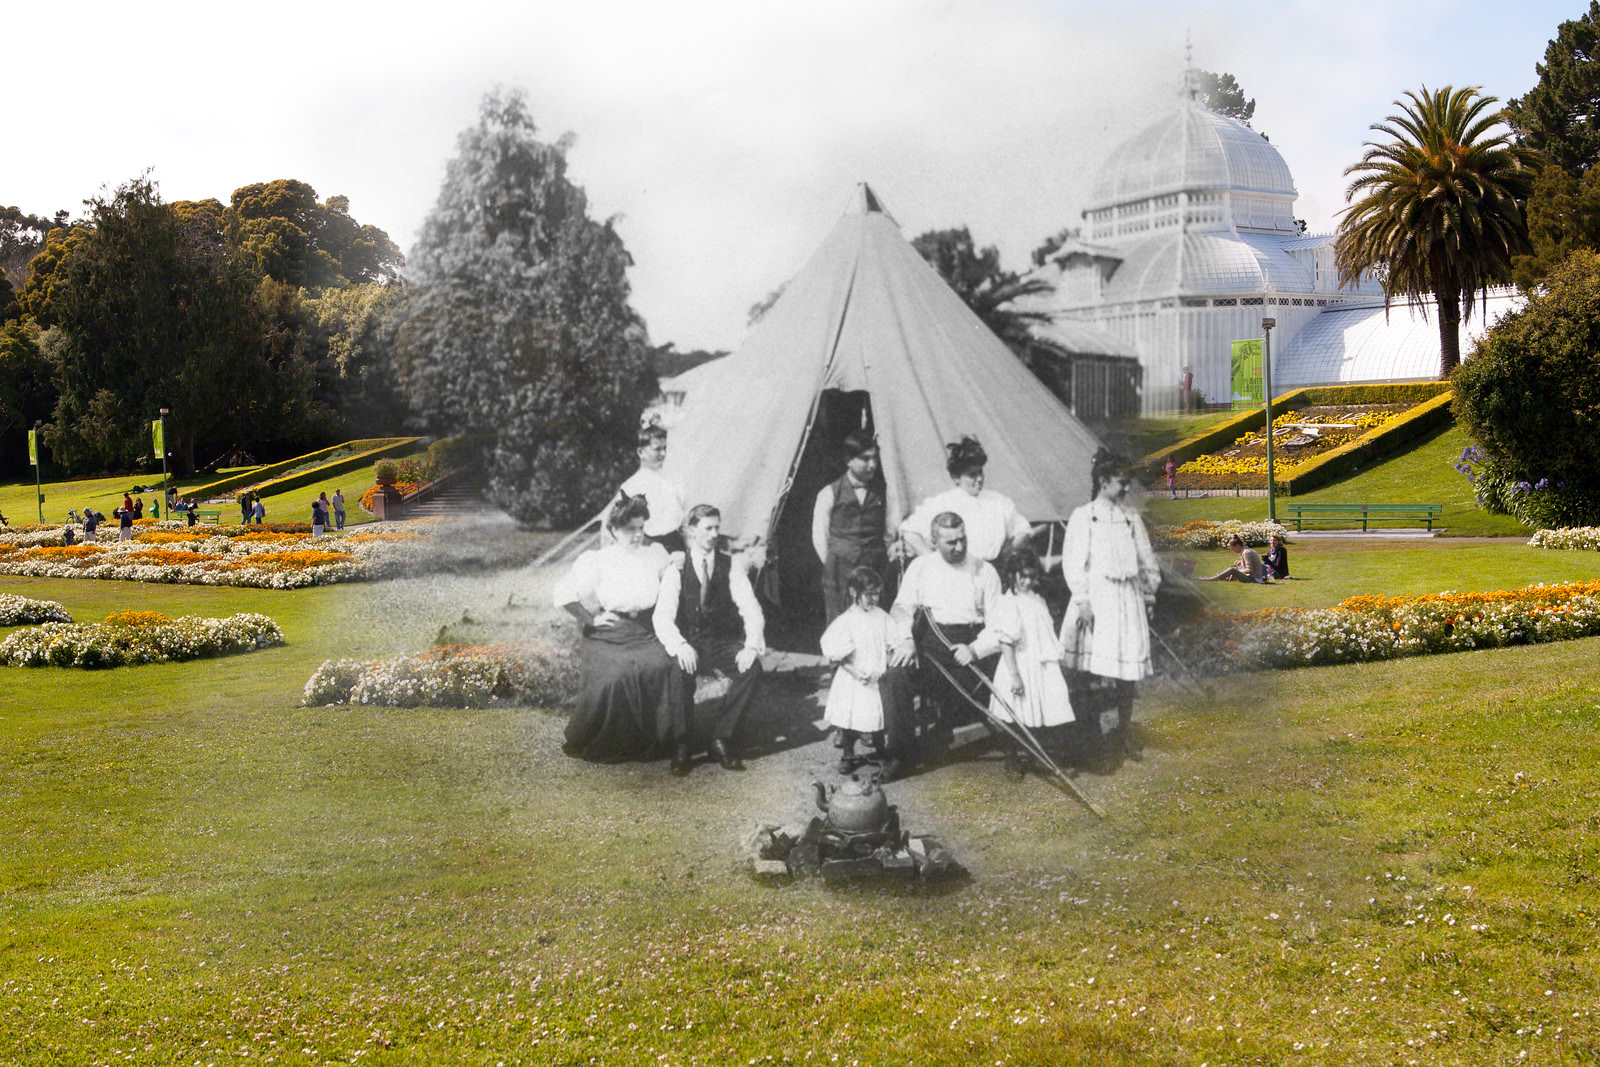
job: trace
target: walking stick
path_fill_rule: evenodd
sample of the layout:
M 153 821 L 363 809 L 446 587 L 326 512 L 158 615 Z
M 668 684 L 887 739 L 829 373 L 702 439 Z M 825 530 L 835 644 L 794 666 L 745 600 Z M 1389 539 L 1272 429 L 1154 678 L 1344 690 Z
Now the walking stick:
M 1009 722 L 993 714 L 988 707 L 971 698 L 942 664 L 934 660 L 933 665 L 948 682 L 971 704 L 993 724 L 1024 748 L 1050 771 L 1058 785 L 1064 788 L 1098 818 L 1106 818 L 1105 812 L 1094 803 L 1051 758 L 1045 748 L 1022 722 L 1008 701 L 981 672 L 974 672 L 987 690 L 1000 704 L 1011 718 Z M 948 651 L 954 648 L 925 607 L 921 612 L 931 631 Z

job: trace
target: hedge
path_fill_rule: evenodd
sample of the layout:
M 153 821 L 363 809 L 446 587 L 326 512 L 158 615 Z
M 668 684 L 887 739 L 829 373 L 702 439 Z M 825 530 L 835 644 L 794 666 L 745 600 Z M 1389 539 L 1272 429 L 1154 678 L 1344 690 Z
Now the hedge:
M 375 459 L 400 454 L 413 448 L 423 439 L 418 437 L 362 439 L 343 443 L 266 466 L 254 468 L 187 491 L 184 495 L 202 499 L 218 496 L 241 487 L 259 484 L 264 496 L 320 481 L 326 476 L 370 465 Z M 274 480 L 274 475 L 280 475 L 306 462 L 351 447 L 362 449 L 358 453 L 330 466 L 318 466 L 304 472 Z
M 1283 495 L 1303 494 L 1322 487 L 1374 462 L 1405 444 L 1453 421 L 1450 405 L 1453 396 L 1446 383 L 1429 383 L 1444 386 L 1444 390 L 1380 428 L 1331 450 L 1300 467 L 1292 477 L 1278 481 L 1277 486 Z M 1351 403 L 1377 403 L 1397 401 L 1345 401 Z
M 1449 382 L 1423 382 L 1359 384 L 1305 387 L 1281 394 L 1272 403 L 1275 414 L 1301 406 L 1336 406 L 1342 404 L 1379 404 L 1404 403 L 1427 406 L 1442 396 L 1447 398 L 1451 395 Z M 1142 457 L 1135 466 L 1155 482 L 1163 476 L 1165 460 L 1171 455 L 1179 466 L 1196 457 L 1231 445 L 1239 436 L 1265 427 L 1265 409 L 1258 406 L 1241 412 L 1233 418 L 1169 447 Z M 1294 481 L 1298 484 L 1330 459 L 1367 441 L 1384 440 L 1397 427 L 1408 422 L 1413 412 L 1379 431 L 1374 437 L 1364 437 L 1331 451 L 1301 472 Z M 1298 492 L 1305 492 L 1326 483 L 1320 481 Z M 1430 429 L 1439 422 L 1429 422 L 1426 428 Z M 1392 448 L 1394 444 L 1384 444 L 1384 449 Z

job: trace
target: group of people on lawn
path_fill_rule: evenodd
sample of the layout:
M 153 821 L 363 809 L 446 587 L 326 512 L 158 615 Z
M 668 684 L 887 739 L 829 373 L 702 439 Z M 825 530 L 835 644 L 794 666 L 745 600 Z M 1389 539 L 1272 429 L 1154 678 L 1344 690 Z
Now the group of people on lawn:
M 1061 568 L 1072 599 L 1058 629 L 1041 594 L 1045 566 L 1027 543 L 1035 530 L 1008 497 L 984 487 L 986 453 L 970 436 L 945 446 L 952 488 L 927 499 L 891 529 L 875 440 L 855 433 L 845 440 L 846 469 L 815 498 L 811 543 L 822 563 L 823 655 L 837 665 L 825 705 L 845 773 L 871 762 L 879 780 L 892 780 L 947 742 L 955 725 L 983 716 L 1028 727 L 1044 743 L 1067 747 L 1075 715 L 1064 669 L 1099 676 L 1098 688 L 1110 692 L 1118 715 L 1108 737 L 1132 757 L 1138 754 L 1131 724 L 1134 683 L 1151 671 L 1148 615 L 1161 575 L 1141 518 L 1126 500 L 1132 480 L 1121 462 L 1102 449 L 1092 464 L 1093 499 L 1073 513 L 1067 525 Z M 741 769 L 744 728 L 761 685 L 766 623 L 745 561 L 724 546 L 719 509 L 708 503 L 687 507 L 684 493 L 663 476 L 666 430 L 651 424 L 639 433 L 640 470 L 624 482 L 605 519 L 609 544 L 583 554 L 557 583 L 552 598 L 581 624 L 582 693 L 566 730 L 565 752 L 601 762 L 668 756 L 673 774 L 686 775 L 703 751 L 727 770 Z M 727 693 L 697 709 L 695 679 L 714 671 L 728 676 Z M 1009 747 L 1007 774 L 1023 776 L 1027 763 L 1020 746 Z M 1098 715 L 1084 723 L 1098 731 Z

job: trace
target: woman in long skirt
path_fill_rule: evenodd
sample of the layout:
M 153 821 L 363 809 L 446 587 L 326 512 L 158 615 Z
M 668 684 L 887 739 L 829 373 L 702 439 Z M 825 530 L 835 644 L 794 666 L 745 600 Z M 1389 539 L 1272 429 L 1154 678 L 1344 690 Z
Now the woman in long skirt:
M 669 687 L 675 667 L 656 637 L 651 622 L 662 573 L 670 560 L 664 548 L 646 541 L 644 529 L 649 510 L 643 496 L 623 496 L 612 508 L 607 522 L 616 542 L 582 555 L 555 587 L 554 600 L 578 620 L 582 630 L 580 660 L 583 682 L 578 704 L 567 727 L 563 749 L 568 755 L 603 762 L 658 758 L 665 750 L 670 732 Z

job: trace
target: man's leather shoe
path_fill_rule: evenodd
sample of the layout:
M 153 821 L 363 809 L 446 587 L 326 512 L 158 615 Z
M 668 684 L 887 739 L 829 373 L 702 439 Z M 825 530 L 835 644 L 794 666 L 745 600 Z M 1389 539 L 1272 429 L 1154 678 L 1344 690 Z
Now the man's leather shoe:
M 685 743 L 679 742 L 674 747 L 670 765 L 670 773 L 676 777 L 683 777 L 689 774 L 691 767 L 689 746 Z
M 742 762 L 724 739 L 718 738 L 712 740 L 710 747 L 710 753 L 718 762 L 723 769 L 731 771 L 743 770 L 744 766 Z

